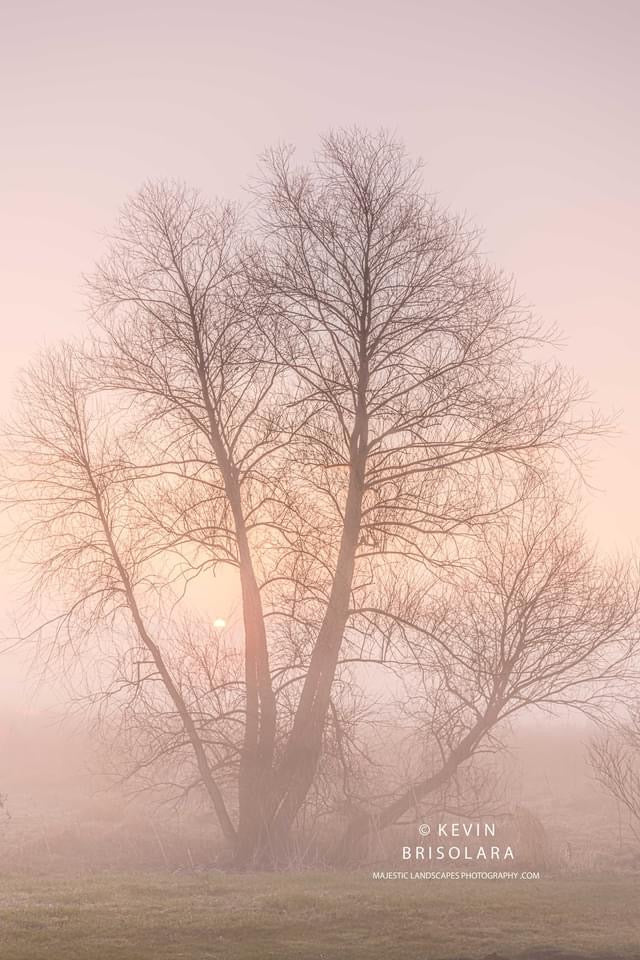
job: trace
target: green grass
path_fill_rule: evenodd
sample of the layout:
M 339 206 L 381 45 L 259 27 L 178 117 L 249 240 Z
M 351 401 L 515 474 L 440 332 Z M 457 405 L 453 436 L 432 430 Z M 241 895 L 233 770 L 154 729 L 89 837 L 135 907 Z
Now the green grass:
M 10 877 L 0 878 L 0 960 L 262 960 L 451 960 L 455 958 L 484 958 L 493 953 L 503 958 L 570 955 L 578 957 L 640 958 L 639 879 L 631 877 L 574 878 L 502 881 L 374 881 L 366 871 L 356 874 L 241 875 L 201 874 L 192 876 L 155 874 Z

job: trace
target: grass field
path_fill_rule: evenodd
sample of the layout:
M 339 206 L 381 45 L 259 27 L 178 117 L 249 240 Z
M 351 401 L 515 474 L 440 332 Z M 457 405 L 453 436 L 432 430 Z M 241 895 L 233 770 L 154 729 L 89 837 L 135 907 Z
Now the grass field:
M 449 881 L 373 881 L 369 874 L 227 875 L 216 873 L 187 876 L 151 874 L 14 877 L 0 878 L 0 957 L 4 960 L 295 960 L 447 960 L 454 958 L 528 958 L 539 957 L 640 958 L 640 878 Z

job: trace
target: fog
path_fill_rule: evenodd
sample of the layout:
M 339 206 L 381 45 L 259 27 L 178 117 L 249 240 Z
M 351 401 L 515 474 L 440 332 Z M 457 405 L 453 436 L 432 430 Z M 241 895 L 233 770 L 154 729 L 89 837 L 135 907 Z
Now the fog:
M 637 4 L 621 2 L 612 17 L 601 2 L 346 4 L 111 4 L 100 9 L 66 0 L 12 7 L 3 14 L 3 151 L 0 310 L 0 407 L 10 421 L 22 369 L 40 355 L 21 405 L 36 440 L 21 464 L 43 536 L 56 495 L 71 519 L 42 549 L 58 596 L 28 592 L 25 542 L 2 512 L 0 708 L 0 854 L 11 869 L 33 873 L 148 869 L 187 872 L 268 867 L 398 866 L 401 845 L 424 820 L 497 821 L 525 864 L 557 876 L 626 874 L 638 868 L 638 810 L 597 779 L 588 745 L 610 736 L 637 802 L 638 596 L 640 417 L 637 240 L 640 136 L 637 120 Z M 371 314 L 368 261 L 351 289 L 351 265 L 369 245 L 358 232 L 399 194 L 402 202 L 379 227 L 383 239 L 401 234 L 399 269 L 391 255 L 381 271 L 382 306 Z M 432 247 L 445 259 L 444 316 L 465 317 L 432 348 L 417 315 L 432 292 L 427 277 Z M 45 620 L 86 575 L 79 617 L 38 647 L 29 605 Z M 547 380 L 526 368 L 521 305 L 530 306 L 531 349 L 554 355 L 567 371 Z M 257 181 L 258 157 L 291 142 L 319 201 L 308 207 L 283 151 Z M 615 422 L 605 430 L 564 419 L 565 409 L 588 406 L 568 371 L 585 380 L 590 402 Z M 189 277 L 175 296 L 175 263 L 148 263 L 179 236 Z M 238 242 L 218 206 L 216 198 L 251 205 Z M 453 549 L 432 544 L 463 524 L 468 535 L 447 595 Z M 539 634 L 525 642 L 532 597 L 552 583 Z M 354 315 L 326 321 L 325 303 L 347 286 Z M 345 170 L 363 186 L 365 215 L 350 216 Z M 446 473 L 430 520 L 428 456 Z M 458 446 L 491 462 L 484 473 L 458 467 Z M 219 297 L 210 254 L 232 249 Z M 579 481 L 569 468 L 576 434 L 586 441 Z M 537 323 L 557 328 L 559 344 L 539 348 Z M 431 377 L 448 401 L 428 420 Z M 418 200 L 405 157 L 424 159 Z M 532 575 L 513 604 L 505 569 L 519 584 L 521 568 Z M 402 314 L 408 347 L 384 338 Z M 348 254 L 326 257 L 326 238 L 339 235 Z M 45 352 L 68 336 L 84 341 L 66 353 Z M 392 393 L 398 368 L 416 399 Z M 247 848 L 232 859 L 230 838 L 245 832 Z M 505 598 L 503 637 L 490 616 Z M 78 415 L 74 429 L 55 433 L 70 409 Z M 280 579 L 289 585 L 271 601 L 259 602 Z M 394 527 L 383 514 L 388 502 L 401 518 Z M 392 303 L 403 282 L 409 309 Z M 469 238 L 475 224 L 483 230 L 477 253 Z M 66 549 L 69 577 L 55 566 Z M 497 516 L 494 540 L 482 524 Z M 505 274 L 478 270 L 485 259 Z
M 205 806 L 196 801 L 183 805 L 167 804 L 167 797 L 145 798 L 108 782 L 100 772 L 100 755 L 84 724 L 73 718 L 61 720 L 59 714 L 4 711 L 0 720 L 0 762 L 3 773 L 4 807 L 0 824 L 0 848 L 6 868 L 55 872 L 64 871 L 150 868 L 189 872 L 216 868 L 220 863 L 221 838 Z M 512 837 L 518 864 L 581 874 L 628 870 L 637 865 L 639 855 L 633 822 L 626 811 L 599 786 L 587 761 L 586 748 L 595 731 L 593 725 L 556 718 L 553 723 L 524 722 L 506 739 L 507 750 L 500 759 L 500 789 L 479 808 L 473 809 L 472 822 L 496 822 Z M 400 866 L 399 844 L 413 841 L 413 832 L 404 827 L 388 838 L 384 848 L 370 851 L 368 864 L 395 869 Z M 527 835 L 513 833 L 513 817 L 530 814 L 541 827 L 533 847 Z M 460 810 L 432 808 L 430 817 L 448 822 L 460 817 Z

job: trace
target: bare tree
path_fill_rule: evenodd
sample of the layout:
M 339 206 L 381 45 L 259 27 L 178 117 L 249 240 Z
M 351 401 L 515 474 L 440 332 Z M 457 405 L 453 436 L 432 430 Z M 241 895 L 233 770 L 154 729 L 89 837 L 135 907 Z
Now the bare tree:
M 121 450 L 110 429 L 113 424 L 79 381 L 79 355 L 69 346 L 48 354 L 25 375 L 19 394 L 22 421 L 11 437 L 11 485 L 6 493 L 23 512 L 20 523 L 22 559 L 32 565 L 31 606 L 39 609 L 44 597 L 52 600 L 55 610 L 36 626 L 33 636 L 39 641 L 39 658 L 46 662 L 56 655 L 71 672 L 80 664 L 89 671 L 89 682 L 100 684 L 107 662 L 98 660 L 96 642 L 105 637 L 108 661 L 116 654 L 118 633 L 123 629 L 132 666 L 141 662 L 151 665 L 172 705 L 195 757 L 200 777 L 226 837 L 234 839 L 235 831 L 194 716 L 193 705 L 185 696 L 169 666 L 159 634 L 166 633 L 157 616 L 157 575 L 153 561 L 164 547 L 144 528 L 142 504 L 134 490 Z M 88 665 L 84 657 L 86 643 L 94 654 Z
M 357 850 L 360 838 L 394 823 L 411 810 L 417 818 L 422 805 L 478 753 L 500 747 L 500 735 L 515 715 L 525 710 L 571 708 L 602 720 L 626 694 L 630 680 L 637 680 L 639 585 L 635 569 L 625 562 L 599 562 L 578 525 L 575 509 L 546 485 L 534 485 L 517 504 L 481 532 L 473 559 L 453 571 L 437 594 L 414 590 L 358 611 L 367 626 L 374 621 L 385 644 L 369 650 L 369 660 L 378 670 L 386 661 L 403 682 L 396 710 L 412 733 L 410 743 L 415 762 L 407 781 L 381 804 L 351 820 L 341 852 Z
M 602 428 L 599 420 L 578 414 L 584 388 L 562 368 L 531 359 L 547 336 L 515 298 L 510 281 L 488 267 L 478 251 L 478 236 L 422 194 L 417 169 L 390 138 L 351 131 L 328 136 L 311 168 L 297 170 L 287 149 L 266 156 L 247 230 L 237 212 L 174 185 L 148 185 L 126 205 L 108 254 L 90 281 L 95 324 L 86 350 L 66 349 L 30 373 L 24 386 L 22 423 L 14 430 L 16 459 L 26 467 L 8 497 L 17 505 L 26 543 L 35 550 L 37 585 L 69 600 L 61 620 L 56 620 L 50 648 L 76 652 L 99 625 L 105 643 L 115 642 L 115 619 L 149 654 L 204 785 L 239 864 L 275 862 L 285 854 L 292 829 L 328 767 L 347 769 L 361 748 L 354 733 L 368 695 L 359 678 L 373 651 L 386 669 L 391 651 L 403 643 L 402 669 L 415 670 L 438 686 L 445 650 L 458 657 L 451 632 L 453 593 L 443 608 L 442 582 L 463 602 L 460 572 L 494 529 L 503 530 L 503 512 L 518 502 L 520 475 L 544 476 L 561 457 L 578 457 L 582 439 Z M 203 720 L 198 704 L 205 672 L 175 660 L 179 630 L 170 612 L 187 583 L 222 564 L 236 568 L 242 602 L 242 722 L 238 741 L 235 692 Z M 598 667 L 584 640 L 561 639 L 548 642 L 558 671 L 508 695 L 532 702 L 559 695 L 557 676 Z M 439 730 L 433 717 L 430 735 L 447 744 L 440 780 L 486 735 L 507 704 L 495 690 L 482 725 Z M 581 624 L 594 650 L 621 641 L 630 613 L 621 578 L 599 618 L 584 607 Z M 489 695 L 481 634 L 467 638 L 477 662 L 466 678 L 469 704 Z M 400 796 L 376 820 L 388 823 L 405 802 Z M 229 789 L 219 788 L 220 770 L 228 773 Z M 515 684 L 510 659 L 504 683 Z M 219 724 L 220 738 L 202 731 Z M 350 833 L 362 834 L 367 815 Z M 480 616 L 467 608 L 470 625 Z
M 569 444 L 586 426 L 571 421 L 571 411 L 580 389 L 561 369 L 527 365 L 524 352 L 542 333 L 515 301 L 509 281 L 489 269 L 477 254 L 477 237 L 420 193 L 417 172 L 400 147 L 383 136 L 373 137 L 354 131 L 328 136 L 312 169 L 293 171 L 290 151 L 275 151 L 266 157 L 260 212 L 266 252 L 261 280 L 286 327 L 287 337 L 277 346 L 279 358 L 300 386 L 296 401 L 305 421 L 290 449 L 299 486 L 308 488 L 306 516 L 322 517 L 322 530 L 298 527 L 301 551 L 292 550 L 290 604 L 312 603 L 314 631 L 296 714 L 278 770 L 273 831 L 286 834 L 311 784 L 321 752 L 322 736 L 337 666 L 351 614 L 367 585 L 389 576 L 396 559 L 401 580 L 407 576 L 405 560 L 429 569 L 450 555 L 452 536 L 468 531 L 503 505 L 504 485 L 495 482 L 508 463 L 533 462 L 542 449 Z
M 183 463 L 196 464 L 197 495 L 180 509 L 185 537 L 194 537 L 213 563 L 226 562 L 238 567 L 243 604 L 246 716 L 239 782 L 239 839 L 248 856 L 265 816 L 260 807 L 269 790 L 275 743 L 276 717 L 257 559 L 249 537 L 258 524 L 263 503 L 270 500 L 270 484 L 262 463 L 285 441 L 274 391 L 279 368 L 268 340 L 256 335 L 256 325 L 264 316 L 264 303 L 253 293 L 242 276 L 236 238 L 236 215 L 228 206 L 211 207 L 183 189 L 149 185 L 122 212 L 119 235 L 92 282 L 95 310 L 106 336 L 99 369 L 105 385 L 135 395 L 146 427 L 161 420 L 168 431 L 160 458 L 162 468 L 183 470 Z M 207 511 L 215 502 L 217 517 L 202 528 L 192 517 L 205 496 Z
M 590 763 L 596 777 L 608 793 L 616 799 L 626 810 L 629 815 L 631 827 L 636 837 L 640 840 L 640 711 L 637 702 L 631 707 L 627 721 L 622 721 L 618 718 L 608 732 L 594 739 L 589 750 Z

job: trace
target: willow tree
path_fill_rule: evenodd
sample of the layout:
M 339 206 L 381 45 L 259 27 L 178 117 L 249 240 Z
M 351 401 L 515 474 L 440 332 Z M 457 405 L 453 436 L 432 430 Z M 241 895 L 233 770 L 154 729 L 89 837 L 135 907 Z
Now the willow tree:
M 479 253 L 477 234 L 422 193 L 419 169 L 389 137 L 350 131 L 329 135 L 309 168 L 296 168 L 291 150 L 279 149 L 264 156 L 253 202 L 243 215 L 227 204 L 211 204 L 178 184 L 149 184 L 126 204 L 105 258 L 90 279 L 92 323 L 86 344 L 47 358 L 24 379 L 22 419 L 12 433 L 18 475 L 11 496 L 27 518 L 23 533 L 45 582 L 68 597 L 49 642 L 53 653 L 67 640 L 82 661 L 81 637 L 101 635 L 104 643 L 130 643 L 154 664 L 149 681 L 136 674 L 134 688 L 160 681 L 175 737 L 195 760 L 196 782 L 204 787 L 239 863 L 278 861 L 322 768 L 323 760 L 354 711 L 349 695 L 356 681 L 344 665 L 384 658 L 391 624 L 380 607 L 425 591 L 425 578 L 440 584 L 473 549 L 474 541 L 518 498 L 516 476 L 553 470 L 560 454 L 575 458 L 581 440 L 600 425 L 578 413 L 583 390 L 557 363 L 535 362 L 546 334 L 516 299 L 510 280 L 491 268 Z M 242 675 L 211 677 L 197 691 L 185 669 L 169 602 L 192 577 L 205 578 L 223 564 L 236 568 L 242 612 Z M 375 606 L 367 652 L 359 642 L 363 611 Z M 407 644 L 422 623 L 406 623 Z M 215 693 L 215 710 L 201 707 Z

